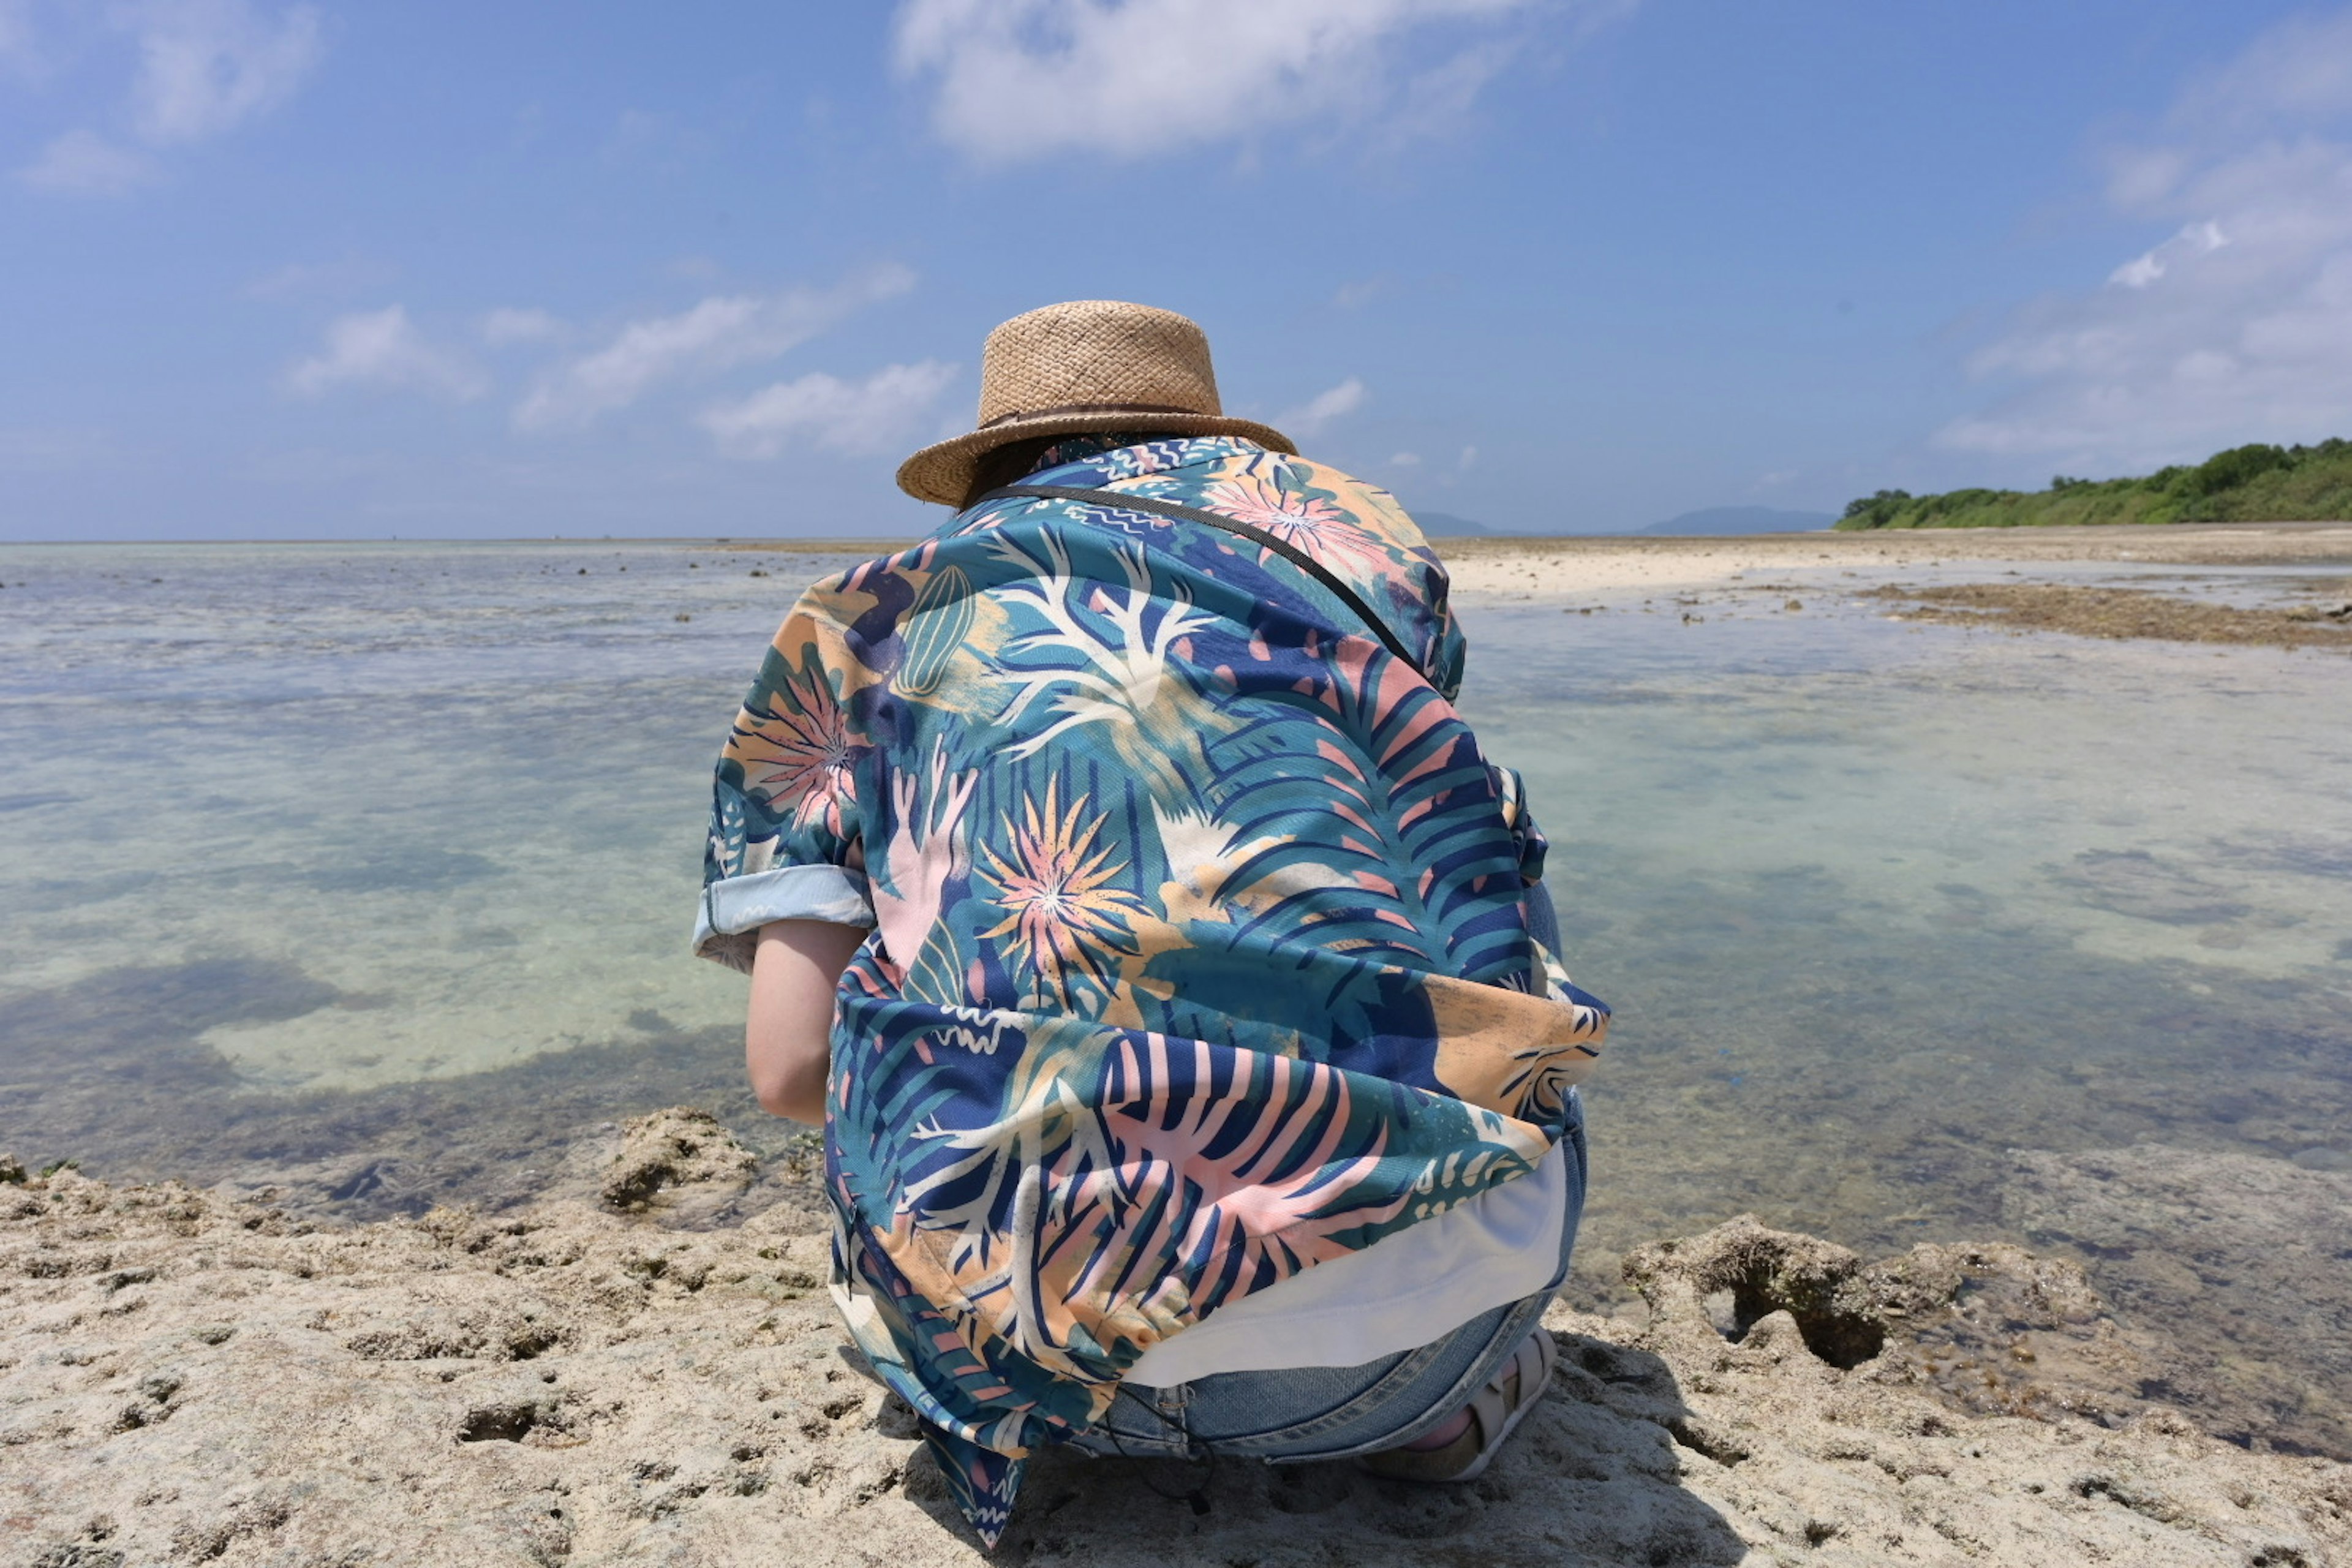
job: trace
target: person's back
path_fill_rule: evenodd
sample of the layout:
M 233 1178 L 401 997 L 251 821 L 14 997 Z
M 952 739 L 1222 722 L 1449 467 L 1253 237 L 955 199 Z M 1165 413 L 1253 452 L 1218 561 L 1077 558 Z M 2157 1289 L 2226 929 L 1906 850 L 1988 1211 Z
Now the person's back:
M 1541 846 L 1511 773 L 1489 764 L 1450 702 L 1463 659 L 1437 558 L 1386 493 L 1292 455 L 1279 433 L 1221 416 L 1197 328 L 1165 312 L 1093 301 L 1017 317 L 991 339 L 980 431 L 910 458 L 901 484 L 963 509 L 929 541 L 811 589 L 782 629 L 721 759 L 698 947 L 754 972 L 751 1062 L 766 1104 L 825 1121 L 839 1291 L 860 1350 L 921 1416 L 968 1515 L 992 1542 L 1011 1506 L 1023 1452 L 1058 1440 L 1315 1458 L 1282 1432 L 1206 1433 L 1184 1391 L 1380 1364 L 1448 1344 L 1475 1371 L 1509 1354 L 1563 1268 L 1583 1180 L 1574 1081 L 1597 1050 L 1606 1010 L 1567 985 L 1542 943 Z M 1396 1392 L 1380 1408 L 1347 1393 L 1360 1450 L 1392 1445 L 1464 1402 Z M 1142 1429 L 1111 1415 L 1114 1397 L 1141 1390 Z M 822 1021 L 812 993 L 840 971 L 837 1014 Z M 1500 1347 L 1470 1342 L 1483 1314 L 1511 1329 Z

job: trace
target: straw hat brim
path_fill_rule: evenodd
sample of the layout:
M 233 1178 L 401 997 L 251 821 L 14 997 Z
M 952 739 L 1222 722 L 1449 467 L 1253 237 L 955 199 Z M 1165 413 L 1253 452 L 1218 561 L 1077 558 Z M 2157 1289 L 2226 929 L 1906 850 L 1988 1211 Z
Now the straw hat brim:
M 897 471 L 898 486 L 919 500 L 961 507 L 983 455 L 1008 443 L 1045 436 L 1100 432 L 1237 437 L 1285 454 L 1296 454 L 1297 447 L 1286 435 L 1267 425 L 1247 419 L 1181 411 L 1126 412 L 1097 409 L 1057 416 L 1010 420 L 922 448 L 906 460 Z

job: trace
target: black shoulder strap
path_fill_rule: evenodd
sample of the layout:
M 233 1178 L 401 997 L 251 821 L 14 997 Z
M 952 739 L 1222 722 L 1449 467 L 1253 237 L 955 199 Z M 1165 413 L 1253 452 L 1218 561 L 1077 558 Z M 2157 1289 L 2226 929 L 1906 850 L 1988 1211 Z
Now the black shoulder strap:
M 1418 671 L 1421 663 L 1352 588 L 1298 548 L 1264 530 L 1205 510 L 1116 490 L 1066 487 L 1014 485 L 997 488 L 983 494 L 974 504 L 1007 498 L 1021 497 L 1069 500 L 1168 516 L 1205 525 L 1240 537 L 1271 550 L 1310 575 L 1362 620 L 1393 655 Z

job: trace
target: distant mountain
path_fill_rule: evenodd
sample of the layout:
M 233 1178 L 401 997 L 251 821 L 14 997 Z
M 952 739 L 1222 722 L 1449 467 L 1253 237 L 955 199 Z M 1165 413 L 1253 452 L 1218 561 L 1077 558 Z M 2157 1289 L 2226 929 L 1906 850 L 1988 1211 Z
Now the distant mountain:
M 1498 534 L 1507 531 L 1469 519 L 1441 511 L 1414 510 L 1412 515 L 1425 535 L 1434 537 Z
M 1829 529 L 1836 521 L 1832 514 L 1773 509 L 1758 506 L 1712 508 L 1691 511 L 1652 525 L 1641 531 L 1654 535 L 1725 535 L 1811 531 Z

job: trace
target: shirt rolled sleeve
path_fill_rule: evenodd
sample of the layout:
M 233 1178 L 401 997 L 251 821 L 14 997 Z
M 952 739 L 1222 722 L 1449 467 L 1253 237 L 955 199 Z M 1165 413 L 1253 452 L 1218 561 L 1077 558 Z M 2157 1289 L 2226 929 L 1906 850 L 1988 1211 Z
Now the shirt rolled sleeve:
M 866 875 L 831 863 L 787 866 L 710 882 L 702 890 L 693 942 L 696 954 L 748 973 L 760 927 L 776 921 L 805 919 L 871 930 L 876 921 Z

